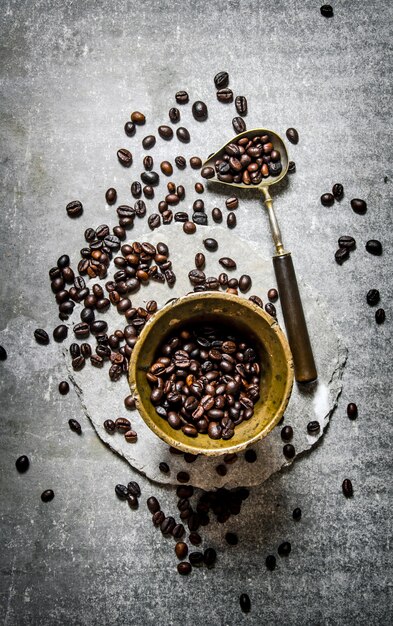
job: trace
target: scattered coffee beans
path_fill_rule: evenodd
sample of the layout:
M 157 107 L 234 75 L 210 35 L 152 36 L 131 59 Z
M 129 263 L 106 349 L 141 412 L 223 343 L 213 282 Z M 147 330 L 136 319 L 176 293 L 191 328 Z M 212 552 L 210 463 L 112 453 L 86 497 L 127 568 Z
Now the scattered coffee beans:
M 202 121 L 206 120 L 208 116 L 208 112 L 207 107 L 205 103 L 201 101 L 197 101 L 193 103 L 192 108 L 192 113 L 194 117 L 197 121 Z
M 378 304 L 380 300 L 380 295 L 379 290 L 375 289 L 370 289 L 367 293 L 366 299 L 368 304 L 371 306 Z
M 132 165 L 133 159 L 132 154 L 129 150 L 125 148 L 122 148 L 117 151 L 117 156 L 120 163 L 122 165 L 125 167 L 129 167 Z
M 247 115 L 247 109 L 248 109 L 246 97 L 242 96 L 237 96 L 235 100 L 235 105 L 237 112 L 240 116 L 244 116 Z
M 295 454 L 295 449 L 293 445 L 291 444 L 285 444 L 283 448 L 283 452 L 284 456 L 288 459 L 290 459 L 294 458 Z

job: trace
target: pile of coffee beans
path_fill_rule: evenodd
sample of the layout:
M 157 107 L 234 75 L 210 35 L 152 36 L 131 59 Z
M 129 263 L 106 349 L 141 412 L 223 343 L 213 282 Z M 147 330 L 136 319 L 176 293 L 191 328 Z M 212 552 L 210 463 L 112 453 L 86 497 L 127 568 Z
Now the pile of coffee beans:
M 251 138 L 247 137 L 243 137 L 227 145 L 224 149 L 222 155 L 215 160 L 214 167 L 207 166 L 202 169 L 201 174 L 205 179 L 212 179 L 215 175 L 220 182 L 231 183 L 250 185 L 259 185 L 262 181 L 270 176 L 277 177 L 282 171 L 281 155 L 279 151 L 274 148 L 273 140 L 268 133 Z
M 150 399 L 158 415 L 167 421 L 174 430 L 181 429 L 186 436 L 193 437 L 206 433 L 210 438 L 227 440 L 233 437 L 235 427 L 245 420 L 249 420 L 254 414 L 254 406 L 260 396 L 260 366 L 257 353 L 252 346 L 253 342 L 221 327 L 207 326 L 199 326 L 183 329 L 172 335 L 157 349 L 157 357 L 149 369 L 146 377 L 152 388 Z

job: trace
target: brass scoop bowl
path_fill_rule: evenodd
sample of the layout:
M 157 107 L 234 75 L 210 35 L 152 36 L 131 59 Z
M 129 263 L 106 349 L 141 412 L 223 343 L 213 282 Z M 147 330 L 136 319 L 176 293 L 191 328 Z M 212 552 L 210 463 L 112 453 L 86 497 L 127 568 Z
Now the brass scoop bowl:
M 275 254 L 273 258 L 273 262 L 285 325 L 289 343 L 293 357 L 296 382 L 303 383 L 308 383 L 317 379 L 317 373 L 306 323 L 292 259 L 290 252 L 284 249 L 280 230 L 273 207 L 273 202 L 269 192 L 269 187 L 280 181 L 286 176 L 288 169 L 288 154 L 282 138 L 276 133 L 267 129 L 259 128 L 238 134 L 207 159 L 203 167 L 209 166 L 214 168 L 215 161 L 222 156 L 227 145 L 235 142 L 244 137 L 253 138 L 260 135 L 269 134 L 275 150 L 279 151 L 281 156 L 282 170 L 279 175 L 266 177 L 257 185 L 247 185 L 243 183 L 231 183 L 221 181 L 217 178 L 208 179 L 208 183 L 216 183 L 234 188 L 247 189 L 259 189 L 262 193 L 263 198 L 268 214 L 271 232 L 275 247 Z

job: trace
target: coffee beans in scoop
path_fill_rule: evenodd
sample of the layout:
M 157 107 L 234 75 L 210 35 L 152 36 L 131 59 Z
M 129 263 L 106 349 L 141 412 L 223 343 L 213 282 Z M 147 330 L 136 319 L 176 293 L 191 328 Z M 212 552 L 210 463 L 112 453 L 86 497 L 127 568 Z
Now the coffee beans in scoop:
M 214 168 L 207 166 L 202 169 L 201 173 L 202 177 L 209 179 L 216 175 L 221 182 L 251 185 L 257 185 L 270 176 L 275 177 L 282 173 L 281 153 L 274 148 L 273 140 L 268 133 L 260 136 L 251 137 L 243 137 L 231 143 L 226 146 L 222 155 L 214 162 Z M 243 118 L 234 118 L 240 120 L 244 124 Z
M 167 420 L 171 427 L 177 430 L 181 429 L 186 436 L 196 437 L 200 434 L 206 434 L 213 439 L 229 439 L 233 437 L 236 425 L 251 418 L 254 413 L 254 406 L 260 396 L 260 365 L 251 340 L 240 336 L 229 329 L 207 326 L 185 328 L 170 336 L 158 350 L 158 356 L 150 368 L 146 376 L 151 388 L 150 399 L 160 417 Z

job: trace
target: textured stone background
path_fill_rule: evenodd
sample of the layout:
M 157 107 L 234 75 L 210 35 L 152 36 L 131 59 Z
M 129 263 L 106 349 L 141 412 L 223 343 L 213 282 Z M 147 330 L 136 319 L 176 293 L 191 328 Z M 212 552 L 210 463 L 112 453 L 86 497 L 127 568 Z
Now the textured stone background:
M 1 265 L 1 330 L 25 320 L 26 358 L 21 360 L 22 341 L 7 345 L 9 360 L 1 365 L 1 581 L 0 614 L 4 624 L 229 624 L 388 624 L 392 623 L 391 496 L 392 457 L 391 360 L 392 241 L 391 190 L 391 62 L 389 40 L 392 11 L 390 2 L 336 2 L 334 19 L 322 19 L 317 1 L 147 2 L 62 1 L 2 2 L 1 24 Z M 253 492 L 239 515 L 224 526 L 213 524 L 206 531 L 206 542 L 219 550 L 215 571 L 197 570 L 186 580 L 176 574 L 173 544 L 152 527 L 145 507 L 134 513 L 114 496 L 114 485 L 138 476 L 103 446 L 82 414 L 75 394 L 59 398 L 57 383 L 67 374 L 57 346 L 38 350 L 30 336 L 36 326 L 53 327 L 55 310 L 45 274 L 61 252 L 81 248 L 83 228 L 110 220 L 110 209 L 104 209 L 103 192 L 113 182 L 126 198 L 131 176 L 116 164 L 115 150 L 122 145 L 137 146 L 142 133 L 128 143 L 121 129 L 131 110 L 142 109 L 155 124 L 165 120 L 175 92 L 183 88 L 211 104 L 210 124 L 198 126 L 198 142 L 181 152 L 206 154 L 228 137 L 233 109 L 216 106 L 212 77 L 220 69 L 229 69 L 233 89 L 249 98 L 248 127 L 261 124 L 283 133 L 289 125 L 299 128 L 300 144 L 289 149 L 298 171 L 277 197 L 277 211 L 288 248 L 294 251 L 298 271 L 335 311 L 338 329 L 350 350 L 341 400 L 321 446 Z M 237 235 L 259 244 L 268 255 L 272 244 L 256 198 L 242 205 Z M 359 247 L 341 268 L 332 260 L 338 235 L 354 234 Z M 364 297 L 370 287 L 379 287 L 388 320 L 378 328 Z M 165 511 L 174 512 L 176 499 L 171 488 L 157 487 L 140 478 L 144 498 L 156 492 Z M 292 542 L 292 552 L 271 574 L 263 561 L 285 538 Z M 345 185 L 345 199 L 330 209 L 322 209 L 318 198 L 338 180 Z M 85 204 L 84 216 L 75 222 L 65 218 L 64 205 L 75 197 Z M 369 256 L 363 245 L 371 237 L 381 238 L 385 252 L 381 258 Z M 17 475 L 13 463 L 21 452 L 31 456 L 31 468 L 25 476 Z M 348 203 L 353 196 L 366 199 L 370 208 L 365 216 L 354 215 Z M 342 497 L 341 484 L 344 476 L 352 479 L 356 495 L 349 502 Z M 253 611 L 245 617 L 239 610 L 238 595 L 248 591 Z M 78 440 L 66 423 L 70 416 L 80 418 L 85 434 Z M 226 529 L 239 532 L 238 547 L 222 546 Z M 353 424 L 345 416 L 348 401 L 358 402 L 359 418 Z M 39 494 L 52 486 L 57 495 L 50 505 L 42 505 Z M 295 524 L 290 514 L 296 505 L 303 509 L 302 522 Z M 12 369 L 13 352 L 18 354 L 18 368 Z M 188 110 L 187 125 L 196 130 Z

